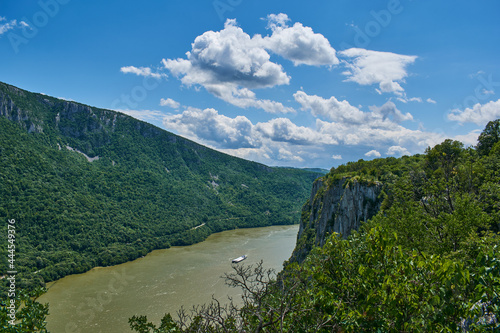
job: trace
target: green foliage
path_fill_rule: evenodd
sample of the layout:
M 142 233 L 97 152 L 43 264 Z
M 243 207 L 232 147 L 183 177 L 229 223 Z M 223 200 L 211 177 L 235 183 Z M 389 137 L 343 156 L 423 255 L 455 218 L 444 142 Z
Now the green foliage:
M 9 333 L 32 333 L 36 332 L 45 333 L 47 332 L 45 319 L 48 314 L 48 304 L 43 305 L 34 300 L 46 290 L 44 290 L 39 288 L 29 294 L 22 292 L 14 297 L 14 308 L 13 310 L 9 298 L 5 298 L 5 303 L 0 304 L 0 327 L 2 327 L 2 332 Z M 14 319 L 14 325 L 11 324 Z
M 396 237 L 379 228 L 373 228 L 364 235 L 355 234 L 346 241 L 333 236 L 322 249 L 315 251 L 305 264 L 311 271 L 313 279 L 311 289 L 314 290 L 316 306 L 334 316 L 332 320 L 338 323 L 345 331 L 358 332 L 380 331 L 385 332 L 438 331 L 449 329 L 456 330 L 461 319 L 468 317 L 468 308 L 464 298 L 468 285 L 469 274 L 463 263 L 454 262 L 437 256 L 420 254 L 416 251 L 409 252 L 396 244 Z
M 496 119 L 498 120 L 488 122 L 488 123 L 483 131 L 480 135 L 478 139 L 477 150 L 480 155 L 485 155 L 489 154 L 492 149 L 500 140 L 500 119 Z

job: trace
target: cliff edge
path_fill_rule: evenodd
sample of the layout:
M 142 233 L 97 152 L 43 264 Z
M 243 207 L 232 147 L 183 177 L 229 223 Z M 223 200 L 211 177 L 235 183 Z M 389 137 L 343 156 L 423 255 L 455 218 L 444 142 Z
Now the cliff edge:
M 314 182 L 310 197 L 303 207 L 296 247 L 290 261 L 302 262 L 314 246 L 323 246 L 328 235 L 337 233 L 346 239 L 353 230 L 358 230 L 362 222 L 366 221 L 375 215 L 380 208 L 383 199 L 381 195 L 383 185 L 379 182 L 361 182 L 355 178 L 346 177 L 341 179 L 332 181 L 325 181 L 325 178 L 320 178 Z

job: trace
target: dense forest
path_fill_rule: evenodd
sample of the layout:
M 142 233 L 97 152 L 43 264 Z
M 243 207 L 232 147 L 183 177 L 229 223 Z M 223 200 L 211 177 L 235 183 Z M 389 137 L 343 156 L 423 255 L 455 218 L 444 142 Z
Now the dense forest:
M 221 305 L 218 300 L 189 311 L 181 310 L 176 314 L 167 314 L 159 324 L 148 322 L 147 317 L 139 314 L 129 319 L 130 327 L 137 332 L 320 332 L 498 332 L 500 328 L 500 248 L 500 119 L 489 123 L 479 137 L 476 147 L 465 147 L 459 141 L 447 140 L 427 150 L 421 155 L 353 162 L 332 169 L 323 179 L 326 187 L 343 178 L 346 184 L 353 179 L 368 184 L 384 182 L 381 210 L 357 232 L 344 239 L 335 234 L 330 235 L 324 247 L 316 247 L 302 263 L 288 262 L 277 276 L 259 266 L 235 266 L 232 274 L 226 275 L 226 283 L 242 290 L 243 306 L 238 306 L 231 302 L 227 305 Z
M 27 292 L 69 274 L 85 272 L 93 267 L 113 265 L 138 258 L 153 250 L 176 245 L 186 245 L 201 241 L 212 233 L 228 229 L 298 223 L 300 208 L 308 194 L 311 182 L 324 173 L 288 168 L 275 168 L 223 154 L 118 112 L 100 109 L 22 90 L 0 82 L 0 218 L 4 223 L 0 230 L 0 268 L 3 274 L 7 271 L 8 259 L 7 220 L 15 220 L 15 246 L 16 288 Z M 3 300 L 8 282 L 3 278 L 0 282 Z

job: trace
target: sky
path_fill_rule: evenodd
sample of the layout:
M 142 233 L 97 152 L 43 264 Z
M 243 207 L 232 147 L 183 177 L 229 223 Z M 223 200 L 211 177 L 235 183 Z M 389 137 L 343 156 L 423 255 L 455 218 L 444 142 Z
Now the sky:
M 150 0 L 146 1 L 112 0 L 103 1 L 87 0 L 1 0 L 0 5 L 0 81 L 28 90 L 107 109 L 117 110 L 225 153 L 273 166 L 329 168 L 352 161 L 417 154 L 449 138 L 474 146 L 488 121 L 500 118 L 500 4 L 497 0 L 471 1 L 383 0 L 266 1 L 256 0 Z

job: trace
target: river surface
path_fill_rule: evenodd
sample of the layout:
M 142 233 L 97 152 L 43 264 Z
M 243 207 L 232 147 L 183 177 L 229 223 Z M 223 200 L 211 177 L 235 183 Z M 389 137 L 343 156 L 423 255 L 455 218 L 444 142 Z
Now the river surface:
M 298 225 L 232 230 L 211 235 L 203 242 L 189 246 L 154 251 L 143 258 L 119 265 L 102 268 L 95 268 L 86 273 L 65 277 L 48 286 L 49 291 L 37 300 L 42 303 L 49 303 L 49 315 L 47 319 L 47 328 L 52 333 L 80 332 L 85 333 L 101 332 L 112 333 L 131 332 L 127 320 L 134 315 L 147 315 L 148 320 L 158 325 L 164 313 L 171 313 L 175 319 L 177 310 L 182 306 L 189 311 L 193 305 L 211 302 L 212 294 L 221 301 L 226 300 L 228 295 L 238 299 L 241 291 L 224 284 L 223 274 L 232 272 L 231 259 L 247 254 L 248 258 L 240 264 L 255 264 L 263 259 L 265 268 L 273 268 L 277 271 L 281 270 L 283 262 L 289 258 L 295 246 L 298 229 Z

